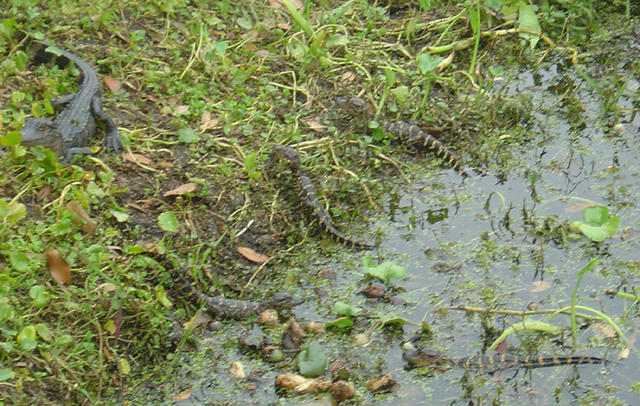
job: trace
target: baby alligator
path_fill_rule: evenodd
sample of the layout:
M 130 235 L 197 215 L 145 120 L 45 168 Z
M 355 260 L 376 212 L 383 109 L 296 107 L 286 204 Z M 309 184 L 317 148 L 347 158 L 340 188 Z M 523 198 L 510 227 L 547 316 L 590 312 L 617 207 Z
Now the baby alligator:
M 122 147 L 117 127 L 111 118 L 103 112 L 98 77 L 93 68 L 76 54 L 38 42 L 34 42 L 31 50 L 35 55 L 34 62 L 41 63 L 48 62 L 53 59 L 61 68 L 72 61 L 82 74 L 82 81 L 78 91 L 59 98 L 53 102 L 54 106 L 65 106 L 54 120 L 28 117 L 21 131 L 22 145 L 41 145 L 49 148 L 57 155 L 63 157 L 63 162 L 70 162 L 74 154 L 90 154 L 90 149 L 86 146 L 90 137 L 96 132 L 96 119 L 104 122 L 106 129 L 106 138 L 104 142 L 105 147 L 117 153 Z
M 314 216 L 327 233 L 338 242 L 350 248 L 363 249 L 373 249 L 375 246 L 353 240 L 341 234 L 332 224 L 329 215 L 319 202 L 315 188 L 312 183 L 310 178 L 302 173 L 300 159 L 298 154 L 293 148 L 280 145 L 274 145 L 274 155 L 287 163 L 296 174 L 298 186 L 298 192 L 304 204 L 310 208 Z
M 278 309 L 290 308 L 302 303 L 304 299 L 296 298 L 286 293 L 278 293 L 267 299 L 261 303 L 257 303 L 245 300 L 231 299 L 221 296 L 208 296 L 192 286 L 165 256 L 156 253 L 146 252 L 145 255 L 149 256 L 162 265 L 169 271 L 173 280 L 176 293 L 188 298 L 195 303 L 204 305 L 207 311 L 216 317 L 224 319 L 241 319 L 259 315 L 264 311 L 271 308 Z
M 418 126 L 403 122 L 392 122 L 388 120 L 383 120 L 382 127 L 384 130 L 397 136 L 408 145 L 429 150 L 434 151 L 436 155 L 446 161 L 457 172 L 464 177 L 468 177 L 468 175 L 457 158 L 447 150 L 443 143 L 422 130 Z M 366 119 L 371 121 L 375 119 L 375 114 L 372 108 L 362 99 L 354 96 L 349 98 L 339 97 L 335 99 L 336 103 L 343 109 L 354 117 L 359 118 Z
M 432 349 L 426 348 L 422 348 L 417 350 L 405 350 L 402 357 L 412 366 L 419 367 L 425 367 L 429 366 L 447 368 L 456 367 L 460 367 L 471 370 L 482 370 L 488 372 L 493 372 L 513 368 L 536 368 L 566 365 L 595 364 L 602 364 L 607 362 L 607 359 L 589 356 L 569 356 L 535 357 L 527 356 L 523 358 L 516 355 L 509 355 L 503 354 L 492 356 L 477 356 L 458 358 L 452 358 L 446 357 L 442 352 Z

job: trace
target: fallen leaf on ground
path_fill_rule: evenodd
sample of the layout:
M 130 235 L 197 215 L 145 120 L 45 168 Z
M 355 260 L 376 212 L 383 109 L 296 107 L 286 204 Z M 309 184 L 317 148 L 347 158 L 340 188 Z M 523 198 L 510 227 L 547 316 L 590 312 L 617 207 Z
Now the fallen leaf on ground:
M 120 90 L 121 86 L 120 82 L 116 79 L 108 76 L 103 76 L 103 80 L 105 84 L 112 92 L 116 92 Z
M 91 235 L 95 230 L 95 224 L 91 220 L 89 216 L 84 209 L 78 202 L 74 201 L 69 201 L 66 205 L 66 209 L 80 218 L 82 221 L 78 220 L 78 218 L 73 218 L 72 220 L 75 224 L 82 223 L 81 227 L 84 233 Z
M 125 159 L 130 162 L 133 163 L 140 163 L 144 165 L 149 165 L 153 163 L 150 159 L 143 155 L 135 153 L 130 153 L 125 155 Z
M 179 401 L 189 399 L 192 393 L 192 387 L 190 387 L 172 396 L 172 399 L 176 401 Z
M 58 250 L 52 248 L 48 248 L 44 251 L 47 261 L 47 266 L 52 276 L 56 281 L 60 285 L 71 284 L 71 270 L 70 266 L 67 262 L 61 255 Z
M 250 261 L 260 264 L 264 262 L 269 259 L 269 257 L 259 253 L 252 249 L 247 247 L 238 247 L 237 249 L 238 253 Z
M 183 195 L 183 194 L 192 192 L 197 189 L 198 185 L 197 183 L 189 182 L 191 183 L 186 183 L 179 186 L 171 190 L 164 193 L 163 196 L 166 197 L 170 196 Z

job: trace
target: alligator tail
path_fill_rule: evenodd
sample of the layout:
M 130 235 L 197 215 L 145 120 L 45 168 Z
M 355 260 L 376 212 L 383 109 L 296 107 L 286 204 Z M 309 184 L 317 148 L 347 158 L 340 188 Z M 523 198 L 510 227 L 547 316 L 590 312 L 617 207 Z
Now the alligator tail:
M 374 249 L 375 246 L 353 240 L 342 235 L 331 223 L 329 215 L 322 207 L 318 201 L 317 195 L 314 187 L 310 179 L 304 175 L 299 175 L 299 192 L 303 201 L 312 209 L 314 215 L 325 230 L 333 239 L 342 244 L 353 249 Z

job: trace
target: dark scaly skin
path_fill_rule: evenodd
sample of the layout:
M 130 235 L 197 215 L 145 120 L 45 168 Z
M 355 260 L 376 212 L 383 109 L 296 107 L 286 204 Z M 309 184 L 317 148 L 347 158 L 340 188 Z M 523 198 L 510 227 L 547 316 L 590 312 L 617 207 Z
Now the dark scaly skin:
M 174 284 L 175 291 L 195 303 L 204 305 L 209 313 L 216 317 L 224 319 L 233 319 L 237 320 L 259 315 L 264 311 L 268 309 L 278 309 L 290 308 L 302 303 L 303 299 L 296 298 L 286 293 L 279 293 L 271 297 L 260 303 L 236 299 L 230 299 L 223 296 L 209 296 L 201 292 L 190 284 L 168 259 L 162 255 L 148 252 L 144 254 L 162 264 L 170 273 Z
M 468 177 L 468 175 L 461 165 L 460 161 L 451 153 L 446 148 L 443 143 L 438 140 L 415 125 L 404 122 L 392 122 L 388 120 L 382 120 L 382 127 L 385 131 L 398 136 L 406 144 L 414 147 L 432 151 L 439 157 L 445 161 L 458 173 L 464 177 Z M 349 98 L 339 97 L 335 99 L 336 103 L 353 117 L 365 119 L 371 121 L 375 119 L 375 113 L 365 101 L 355 96 Z
M 298 192 L 304 204 L 311 209 L 313 215 L 328 234 L 336 241 L 352 249 L 374 249 L 375 246 L 353 240 L 341 234 L 333 225 L 330 217 L 319 201 L 315 188 L 309 178 L 301 172 L 301 162 L 298 154 L 293 148 L 275 144 L 274 149 L 275 156 L 284 161 L 296 172 L 298 187 Z
M 528 356 L 524 357 L 520 357 L 516 355 L 511 355 L 503 354 L 491 356 L 477 356 L 458 358 L 452 358 L 446 357 L 442 352 L 432 349 L 426 348 L 422 348 L 417 350 L 407 350 L 403 352 L 403 357 L 411 365 L 417 367 L 427 367 L 429 366 L 447 368 L 460 367 L 471 370 L 479 370 L 490 372 L 515 368 L 533 368 L 550 367 L 566 365 L 597 364 L 607 363 L 607 359 L 589 356 L 559 356 L 545 357 L 541 356 L 535 357 Z
M 112 150 L 117 153 L 123 148 L 117 128 L 112 119 L 103 112 L 98 77 L 93 68 L 78 56 L 70 52 L 61 49 L 55 48 L 56 55 L 47 50 L 48 45 L 36 42 L 32 42 L 32 51 L 36 53 L 34 60 L 39 64 L 53 60 L 60 66 L 66 66 L 71 60 L 82 74 L 82 79 L 78 92 L 64 96 L 53 102 L 54 106 L 65 106 L 61 112 L 52 120 L 32 118 L 27 118 L 21 132 L 22 144 L 27 146 L 40 145 L 50 148 L 57 156 L 62 157 L 62 162 L 70 162 L 74 154 L 89 154 L 91 149 L 86 146 L 90 137 L 96 132 L 96 119 L 102 121 L 106 128 L 106 136 L 104 144 L 107 150 Z

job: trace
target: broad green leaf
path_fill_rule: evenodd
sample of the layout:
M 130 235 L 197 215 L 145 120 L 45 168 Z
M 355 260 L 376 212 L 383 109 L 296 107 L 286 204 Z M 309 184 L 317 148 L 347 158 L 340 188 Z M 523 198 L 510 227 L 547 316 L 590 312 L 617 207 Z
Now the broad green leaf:
M 117 362 L 117 367 L 120 374 L 125 376 L 130 374 L 131 370 L 130 364 L 129 363 L 127 359 L 123 358 L 119 358 Z
M 599 226 L 595 226 L 583 223 L 580 223 L 578 227 L 581 232 L 591 240 L 595 242 L 600 242 L 608 238 L 609 238 L 615 234 L 620 224 L 620 220 L 616 217 L 612 217 L 606 221 L 603 225 Z
M 386 315 L 381 319 L 382 326 L 390 326 L 394 328 L 400 328 L 404 325 L 407 320 L 403 318 L 398 316 L 394 313 L 390 313 Z
M 0 381 L 6 381 L 13 378 L 15 374 L 14 374 L 13 370 L 6 368 L 0 368 Z
M 18 334 L 17 339 L 18 344 L 25 350 L 29 351 L 35 348 L 37 344 L 36 339 L 36 331 L 35 327 L 30 325 L 23 328 L 21 332 Z
M 587 223 L 593 225 L 602 225 L 608 220 L 609 216 L 609 209 L 605 206 L 600 205 L 596 206 L 592 206 L 586 207 L 583 211 L 583 220 Z
M 176 232 L 178 229 L 178 222 L 175 215 L 172 211 L 168 211 L 160 214 L 157 218 L 159 226 L 165 231 L 172 232 Z
M 0 323 L 4 323 L 4 322 L 13 320 L 15 315 L 15 312 L 13 308 L 10 304 L 6 303 L 2 297 L 0 297 Z
M 170 308 L 173 304 L 169 299 L 166 294 L 166 292 L 163 286 L 158 284 L 155 288 L 157 301 L 158 300 L 164 307 Z
M 362 309 L 362 308 L 354 306 L 348 303 L 347 303 L 339 301 L 334 304 L 334 308 L 333 309 L 335 313 L 341 316 L 348 316 L 353 315 L 359 313 Z
M 507 328 L 491 345 L 487 350 L 493 350 L 505 339 L 510 335 L 518 331 L 526 330 L 539 331 L 547 333 L 553 335 L 559 335 L 562 331 L 561 329 L 551 324 L 544 322 L 527 318 L 522 321 L 514 324 Z
M 26 214 L 26 207 L 22 204 L 15 201 L 8 202 L 4 199 L 0 199 L 0 220 L 6 223 L 10 224 L 14 224 L 24 217 Z
M 248 173 L 254 170 L 256 166 L 256 152 L 250 152 L 245 156 L 244 163 L 246 172 Z
M 73 343 L 73 336 L 72 336 L 68 334 L 64 334 L 56 336 L 54 344 L 56 346 L 64 347 Z
M 39 323 L 35 325 L 35 328 L 37 333 L 44 341 L 48 342 L 52 342 L 53 340 L 53 335 L 50 330 L 48 326 L 44 323 Z
M 319 376 L 324 372 L 326 365 L 326 357 L 322 348 L 318 343 L 310 342 L 296 357 L 296 363 L 301 374 L 305 377 L 311 378 Z
M 396 100 L 399 104 L 404 104 L 406 101 L 409 94 L 409 89 L 406 85 L 401 85 L 392 90 L 391 91 L 391 92 L 394 96 Z
M 342 317 L 335 320 L 325 323 L 325 329 L 329 330 L 333 328 L 338 329 L 348 329 L 352 327 L 354 323 L 350 318 L 346 317 Z
M 426 74 L 434 71 L 437 66 L 444 58 L 437 56 L 433 56 L 428 53 L 421 53 L 417 58 L 417 64 L 418 68 L 422 74 Z
M 7 146 L 15 146 L 20 144 L 21 140 L 20 133 L 17 131 L 10 131 L 3 135 L 0 139 L 0 145 Z
M 130 216 L 126 213 L 118 210 L 112 209 L 110 209 L 110 213 L 115 217 L 118 222 L 122 223 L 128 221 L 128 220 Z
M 391 261 L 385 261 L 379 265 L 369 268 L 365 268 L 365 272 L 370 275 L 383 281 L 388 285 L 392 278 L 401 278 L 406 273 L 406 268 L 402 266 L 396 264 Z
M 194 143 L 198 142 L 200 137 L 199 136 L 197 132 L 196 133 L 193 129 L 186 127 L 184 127 L 179 129 L 177 133 L 178 133 L 179 141 L 187 144 Z
M 48 298 L 45 293 L 47 288 L 43 285 L 35 285 L 30 288 L 29 292 L 29 296 L 33 299 L 35 307 L 39 308 L 43 308 L 48 303 Z
M 30 268 L 30 264 L 28 258 L 24 252 L 19 252 L 13 251 L 9 253 L 9 261 L 13 267 L 15 269 L 20 272 L 27 272 Z
M 532 6 L 521 0 L 519 10 L 519 28 L 529 30 L 535 32 L 541 33 L 542 30 L 539 22 L 534 10 Z M 535 48 L 535 47 L 540 39 L 540 37 L 536 35 L 525 33 L 520 34 L 521 37 L 529 40 L 531 49 Z

